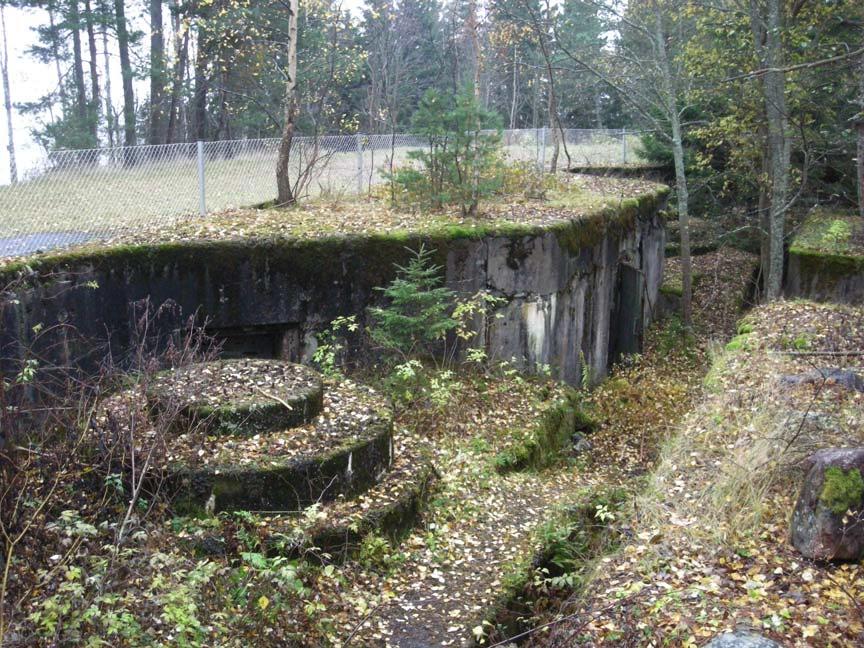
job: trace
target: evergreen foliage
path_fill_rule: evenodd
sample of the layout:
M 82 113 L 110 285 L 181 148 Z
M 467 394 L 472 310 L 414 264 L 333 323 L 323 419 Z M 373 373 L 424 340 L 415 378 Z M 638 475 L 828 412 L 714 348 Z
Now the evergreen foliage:
M 501 185 L 502 180 L 497 168 L 501 145 L 501 124 L 498 115 L 481 107 L 471 91 L 466 89 L 453 96 L 430 88 L 424 95 L 412 119 L 413 131 L 427 139 L 429 148 L 408 152 L 409 159 L 420 163 L 421 169 L 412 166 L 397 170 L 390 179 L 411 202 L 420 202 L 431 209 L 440 209 L 447 205 L 459 205 L 463 215 L 475 214 L 479 199 L 493 194 Z
M 421 245 L 405 266 L 398 266 L 397 276 L 387 287 L 377 288 L 388 300 L 388 306 L 369 308 L 374 323 L 369 330 L 370 336 L 378 344 L 405 357 L 420 352 L 431 352 L 434 343 L 443 339 L 459 323 L 450 315 L 451 308 L 455 301 L 455 293 L 442 285 L 441 267 L 432 262 L 433 251 Z

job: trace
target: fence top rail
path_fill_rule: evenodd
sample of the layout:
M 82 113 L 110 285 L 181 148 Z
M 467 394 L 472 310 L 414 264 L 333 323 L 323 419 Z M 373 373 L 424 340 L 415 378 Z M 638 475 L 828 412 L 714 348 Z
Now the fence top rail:
M 180 149 L 186 149 L 196 146 L 197 141 L 189 141 L 164 144 L 147 144 L 131 146 L 112 146 L 84 149 L 59 148 L 44 152 L 48 156 L 61 155 L 75 155 L 125 153 L 132 151 L 140 151 L 144 152 L 161 150 Z M 424 136 L 413 133 L 369 133 L 341 134 L 297 135 L 296 140 L 353 140 L 357 138 L 420 138 Z M 275 143 L 281 141 L 277 136 L 267 138 L 244 138 L 224 140 L 204 140 L 205 146 L 239 145 L 254 143 Z M 626 128 L 616 129 L 593 129 L 563 128 L 565 132 L 593 133 L 598 135 L 605 134 L 619 136 L 623 132 L 635 135 L 643 132 L 637 129 Z M 537 131 L 545 129 L 550 130 L 548 126 L 536 128 L 512 129 L 503 129 L 503 133 L 534 135 Z

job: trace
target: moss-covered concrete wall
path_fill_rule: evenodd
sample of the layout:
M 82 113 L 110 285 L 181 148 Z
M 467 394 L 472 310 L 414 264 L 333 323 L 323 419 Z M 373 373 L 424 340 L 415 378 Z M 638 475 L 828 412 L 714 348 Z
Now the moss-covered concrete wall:
M 799 227 L 790 245 L 786 284 L 786 295 L 814 300 L 858 304 L 864 303 L 864 226 L 856 212 L 826 207 L 817 207 L 810 211 Z
M 864 257 L 845 256 L 791 247 L 789 254 L 786 287 L 786 295 L 790 297 L 799 297 L 816 301 L 827 301 L 854 304 L 864 304 Z
M 291 359 L 308 359 L 315 348 L 315 335 L 339 315 L 357 314 L 362 321 L 366 309 L 379 295 L 373 288 L 387 284 L 395 274 L 394 264 L 406 262 L 409 249 L 423 243 L 434 248 L 450 287 L 466 294 L 484 288 L 507 300 L 496 316 L 477 322 L 479 341 L 492 359 L 512 360 L 530 370 L 547 364 L 557 376 L 576 383 L 582 374 L 580 356 L 588 359 L 594 379 L 606 374 L 610 347 L 627 348 L 610 339 L 610 333 L 639 335 L 652 314 L 662 276 L 665 238 L 660 212 L 667 194 L 664 190 L 621 203 L 589 217 L 542 226 L 490 228 L 479 234 L 454 228 L 415 236 L 391 235 L 356 236 L 321 239 L 258 239 L 105 247 L 44 257 L 29 265 L 10 266 L 0 273 L 0 286 L 15 282 L 16 301 L 3 309 L 0 356 L 16 356 L 33 345 L 34 325 L 43 327 L 38 350 L 44 357 L 73 362 L 96 362 L 109 348 L 116 358 L 134 344 L 134 303 L 147 299 L 154 307 L 170 301 L 178 308 L 163 310 L 154 327 L 165 335 L 181 326 L 184 318 L 194 313 L 214 331 L 268 331 L 280 338 L 275 352 Z M 614 325 L 619 269 L 623 262 L 636 269 L 643 280 L 640 309 L 628 326 Z M 43 330 L 58 322 L 68 326 L 47 337 Z

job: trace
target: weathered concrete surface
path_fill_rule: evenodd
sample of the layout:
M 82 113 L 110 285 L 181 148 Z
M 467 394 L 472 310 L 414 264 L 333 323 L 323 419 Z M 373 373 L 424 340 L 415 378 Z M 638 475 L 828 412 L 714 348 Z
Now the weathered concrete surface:
M 235 354 L 272 355 L 295 361 L 308 360 L 315 349 L 315 335 L 337 316 L 355 314 L 363 323 L 367 307 L 381 297 L 374 287 L 385 285 L 395 274 L 394 263 L 405 263 L 408 248 L 424 243 L 437 249 L 437 260 L 445 269 L 447 286 L 468 295 L 484 288 L 507 300 L 494 316 L 477 322 L 478 340 L 493 360 L 511 360 L 530 371 L 546 364 L 557 377 L 576 383 L 582 375 L 580 357 L 590 362 L 592 380 L 605 376 L 612 354 L 640 347 L 642 330 L 653 314 L 663 270 L 665 234 L 659 215 L 666 193 L 661 192 L 627 205 L 631 215 L 597 231 L 594 221 L 586 236 L 579 221 L 533 229 L 529 233 L 495 232 L 475 238 L 446 234 L 409 239 L 383 236 L 314 240 L 256 240 L 182 243 L 97 250 L 44 264 L 15 291 L 19 302 L 4 309 L 0 338 L 0 358 L 13 356 L 32 343 L 34 325 L 70 324 L 76 331 L 40 341 L 43 352 L 63 362 L 102 358 L 108 343 L 115 358 L 135 344 L 135 313 L 143 299 L 156 306 L 170 300 L 179 308 L 165 309 L 150 330 L 167 334 L 181 327 L 185 316 L 195 313 L 216 335 L 224 335 Z M 621 284 L 625 265 L 628 278 L 626 296 Z M 11 279 L 9 270 L 0 285 Z
M 834 256 L 830 255 L 807 254 L 791 249 L 789 255 L 785 293 L 787 297 L 798 297 L 812 300 L 854 304 L 864 304 L 864 258 Z

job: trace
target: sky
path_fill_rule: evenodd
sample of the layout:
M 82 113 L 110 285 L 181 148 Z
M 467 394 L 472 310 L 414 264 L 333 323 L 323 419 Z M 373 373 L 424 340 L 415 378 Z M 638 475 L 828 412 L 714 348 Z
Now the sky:
M 52 64 L 41 64 L 26 54 L 26 49 L 37 41 L 34 29 L 41 24 L 47 23 L 47 13 L 42 10 L 5 7 L 8 44 L 11 93 L 13 104 L 34 101 L 56 87 L 56 72 Z M 43 151 L 33 139 L 30 132 L 37 122 L 31 117 L 22 115 L 13 108 L 13 130 L 19 178 L 23 178 L 28 169 L 33 169 L 44 155 Z M 122 80 L 119 69 L 119 53 L 115 51 L 116 45 L 113 38 L 108 41 L 111 71 L 112 97 L 116 112 L 122 110 L 120 105 Z M 7 126 L 4 112 L 0 121 L 0 185 L 9 183 L 9 157 L 7 149 Z M 127 16 L 133 28 L 149 33 L 149 26 L 144 11 L 144 1 L 127 4 Z M 356 14 L 363 5 L 363 0 L 343 0 L 342 7 Z M 146 81 L 137 80 L 135 91 L 136 99 L 147 95 L 148 89 Z M 102 55 L 101 40 L 97 36 L 99 55 L 100 73 L 102 70 Z M 139 54 L 144 53 L 139 47 Z
M 9 60 L 10 85 L 13 104 L 37 99 L 56 86 L 56 74 L 49 65 L 42 65 L 25 54 L 26 49 L 36 41 L 33 29 L 43 21 L 45 14 L 36 10 L 5 7 Z M 17 110 L 13 110 L 13 132 L 15 139 L 16 158 L 20 172 L 32 167 L 42 154 L 38 146 L 33 140 L 29 132 L 35 124 L 33 119 L 21 115 Z M 7 149 L 7 124 L 4 112 L 0 125 L 0 183 L 5 184 L 9 182 L 9 157 Z

